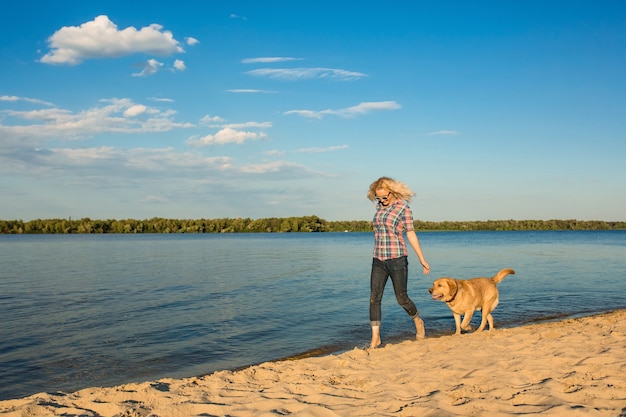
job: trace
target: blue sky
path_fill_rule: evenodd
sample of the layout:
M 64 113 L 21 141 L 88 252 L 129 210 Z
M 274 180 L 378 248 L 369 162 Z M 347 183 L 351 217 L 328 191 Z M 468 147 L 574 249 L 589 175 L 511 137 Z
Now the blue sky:
M 626 3 L 622 1 L 316 1 L 178 1 L 174 3 L 135 1 L 25 1 L 0 4 L 0 215 L 1 219 L 72 218 L 113 219 L 319 216 L 328 220 L 369 220 L 375 207 L 365 198 L 369 183 L 386 174 L 407 183 L 417 194 L 411 204 L 415 218 L 429 221 L 508 219 L 566 219 L 626 221 Z

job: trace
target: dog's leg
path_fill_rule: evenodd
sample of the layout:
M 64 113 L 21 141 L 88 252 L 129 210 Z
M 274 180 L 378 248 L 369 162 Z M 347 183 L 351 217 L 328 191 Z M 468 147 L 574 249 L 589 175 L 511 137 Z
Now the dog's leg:
M 469 310 L 471 311 L 466 311 L 464 315 L 463 320 L 461 324 L 461 329 L 466 330 L 471 330 L 470 323 L 471 320 L 473 316 L 474 310 Z
M 465 312 L 462 323 L 461 324 L 461 328 L 464 330 L 471 330 L 471 328 L 470 323 L 474 313 L 474 310 L 470 310 Z
M 499 298 L 497 294 L 496 298 L 492 304 L 490 310 L 488 317 L 487 317 L 489 325 L 489 329 L 490 331 L 495 329 L 494 325 L 494 321 L 493 317 L 491 313 L 495 310 L 499 303 Z M 510 273 L 514 273 L 514 270 L 513 272 Z
M 493 327 L 493 318 L 491 314 L 492 309 L 488 306 L 483 306 L 482 311 L 481 323 L 478 329 L 477 328 L 477 332 L 483 331 L 485 328 L 487 323 L 489 323 L 490 329 L 490 331 Z
M 494 329 L 494 320 L 491 312 L 494 311 L 498 304 L 499 300 L 497 296 L 494 300 L 490 302 L 486 302 L 483 306 L 482 311 L 482 319 L 480 328 L 478 329 L 479 331 L 485 329 L 487 322 L 489 325 L 489 329 L 490 331 Z
M 479 327 L 476 331 L 479 332 L 483 331 L 487 323 L 487 316 L 486 316 L 484 311 L 482 312 L 481 323 Z
M 461 334 L 461 323 L 460 314 L 454 313 L 453 314 L 455 322 L 456 328 L 455 334 Z

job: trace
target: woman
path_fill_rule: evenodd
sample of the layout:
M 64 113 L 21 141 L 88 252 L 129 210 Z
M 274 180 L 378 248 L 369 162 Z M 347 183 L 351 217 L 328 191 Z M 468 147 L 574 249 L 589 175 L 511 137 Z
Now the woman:
M 414 228 L 412 212 L 408 203 L 415 194 L 410 188 L 401 182 L 388 177 L 381 177 L 370 185 L 367 197 L 372 201 L 377 201 L 377 209 L 373 219 L 373 225 L 375 240 L 370 285 L 370 320 L 372 329 L 371 348 L 377 348 L 381 343 L 380 333 L 381 319 L 381 302 L 387 278 L 391 278 L 396 298 L 398 303 L 414 321 L 416 329 L 416 339 L 425 338 L 425 332 L 423 320 L 419 316 L 416 306 L 407 294 L 408 266 L 408 254 L 403 234 L 405 235 L 423 267 L 423 274 L 430 274 L 430 267 L 424 257 Z

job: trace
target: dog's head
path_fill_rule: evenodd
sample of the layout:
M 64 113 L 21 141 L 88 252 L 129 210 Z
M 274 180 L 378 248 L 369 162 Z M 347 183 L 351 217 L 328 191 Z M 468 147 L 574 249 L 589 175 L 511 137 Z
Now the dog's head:
M 436 279 L 433 283 L 432 287 L 428 290 L 431 295 L 433 300 L 439 300 L 443 302 L 448 302 L 454 299 L 458 290 L 458 285 L 455 279 L 447 277 Z

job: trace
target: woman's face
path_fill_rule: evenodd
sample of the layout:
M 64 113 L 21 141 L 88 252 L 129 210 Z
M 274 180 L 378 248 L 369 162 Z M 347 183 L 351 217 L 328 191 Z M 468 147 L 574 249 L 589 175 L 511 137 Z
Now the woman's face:
M 389 190 L 383 189 L 382 188 L 376 190 L 376 197 L 375 197 L 378 203 L 385 207 L 389 205 L 393 200 L 393 196 Z

